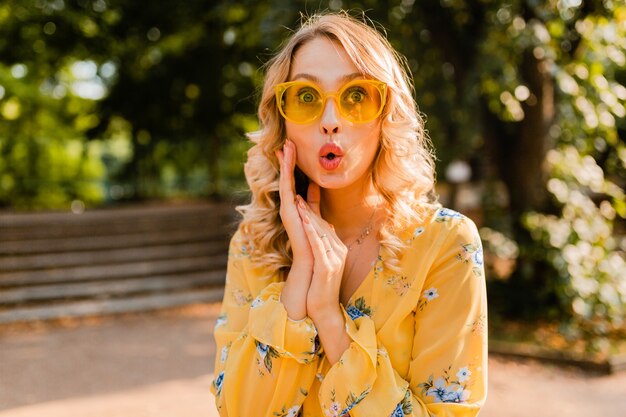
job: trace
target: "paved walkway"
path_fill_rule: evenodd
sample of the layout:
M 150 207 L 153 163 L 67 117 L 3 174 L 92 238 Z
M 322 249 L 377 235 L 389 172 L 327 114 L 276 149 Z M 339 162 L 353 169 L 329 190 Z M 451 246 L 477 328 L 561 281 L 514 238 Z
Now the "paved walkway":
M 33 328 L 0 328 L 0 417 L 217 417 L 209 389 L 215 348 L 212 342 L 212 330 L 219 306 L 215 304 L 173 311 L 41 326 Z M 480 417 L 551 417 L 626 416 L 626 372 L 609 376 L 600 376 L 527 361 L 513 361 L 493 356 L 490 360 L 489 399 Z

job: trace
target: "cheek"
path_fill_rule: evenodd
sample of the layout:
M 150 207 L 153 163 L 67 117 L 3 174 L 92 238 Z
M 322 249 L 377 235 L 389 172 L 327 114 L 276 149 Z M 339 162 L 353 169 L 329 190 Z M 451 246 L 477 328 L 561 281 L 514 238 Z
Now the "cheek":
M 297 145 L 303 144 L 305 143 L 304 138 L 310 136 L 310 131 L 311 127 L 308 125 L 303 125 L 295 124 L 288 121 L 285 125 L 286 137 Z
M 313 141 L 310 139 L 314 137 L 311 131 L 311 127 L 307 126 L 288 123 L 286 126 L 286 132 L 287 138 L 293 142 L 296 148 L 296 154 L 298 165 L 306 165 L 306 161 L 310 159 L 311 152 L 313 152 Z
M 361 145 L 361 154 L 368 162 L 372 162 L 372 161 L 378 150 L 381 141 L 380 137 L 381 131 L 377 125 L 372 128 L 368 129 L 367 133 L 361 136 L 362 140 Z

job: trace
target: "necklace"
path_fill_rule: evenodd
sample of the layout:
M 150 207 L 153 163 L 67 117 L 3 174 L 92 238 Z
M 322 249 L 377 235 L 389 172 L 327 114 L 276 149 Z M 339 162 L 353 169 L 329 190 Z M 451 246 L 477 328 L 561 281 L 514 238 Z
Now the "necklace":
M 357 262 L 363 243 L 369 235 L 372 229 L 372 221 L 374 216 L 378 209 L 378 204 L 373 211 L 367 223 L 360 236 L 353 242 L 347 247 L 349 253 L 355 245 L 358 246 L 358 250 L 353 257 L 351 264 L 345 276 L 346 277 L 350 277 L 353 270 Z
M 360 246 L 366 238 L 367 238 L 371 231 L 372 220 L 378 208 L 378 204 L 375 209 L 372 212 L 365 227 L 362 231 L 358 238 L 349 245 L 348 244 L 347 248 L 350 252 L 355 245 Z

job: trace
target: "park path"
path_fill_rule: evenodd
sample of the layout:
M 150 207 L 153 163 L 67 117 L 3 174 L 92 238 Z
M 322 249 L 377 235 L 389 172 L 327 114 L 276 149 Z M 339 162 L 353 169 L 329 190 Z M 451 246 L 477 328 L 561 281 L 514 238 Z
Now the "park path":
M 74 321 L 51 325 L 0 327 L 0 417 L 217 417 L 209 389 L 215 349 L 212 339 L 212 330 L 219 308 L 218 303 L 168 311 Z M 489 397 L 480 417 L 551 417 L 626 416 L 626 372 L 609 376 L 584 373 L 575 369 L 492 356 L 490 360 Z

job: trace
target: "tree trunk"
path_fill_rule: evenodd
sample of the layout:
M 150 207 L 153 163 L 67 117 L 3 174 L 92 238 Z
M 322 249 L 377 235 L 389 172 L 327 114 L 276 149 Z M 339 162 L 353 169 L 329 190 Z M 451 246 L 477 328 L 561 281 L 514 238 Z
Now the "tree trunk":
M 529 232 L 522 224 L 523 215 L 530 211 L 548 212 L 550 208 L 549 195 L 546 184 L 548 177 L 545 161 L 547 152 L 553 145 L 553 140 L 550 136 L 550 129 L 555 121 L 555 105 L 554 82 L 548 71 L 548 61 L 534 57 L 532 50 L 528 50 L 524 53 L 520 70 L 523 81 L 530 91 L 530 97 L 522 103 L 525 118 L 516 125 L 503 123 L 483 105 L 483 124 L 486 147 L 493 165 L 506 187 L 508 193 L 510 220 L 514 239 L 519 245 L 521 250 L 515 273 L 511 277 L 505 293 L 500 294 L 511 302 L 507 307 L 509 312 L 519 317 L 532 314 L 550 303 L 553 296 L 547 284 L 549 266 L 540 263 L 534 254 L 524 250 L 532 246 L 532 239 Z M 518 297 L 522 292 L 526 297 Z
M 548 205 L 548 192 L 546 188 L 547 174 L 545 159 L 547 152 L 553 145 L 549 132 L 555 118 L 554 82 L 548 73 L 547 62 L 538 59 L 528 50 L 524 55 L 521 70 L 522 77 L 530 91 L 530 97 L 522 103 L 524 118 L 513 132 L 484 107 L 484 124 L 487 149 L 491 156 L 508 191 L 509 197 L 509 209 L 515 220 L 523 214 L 531 210 L 545 210 Z

